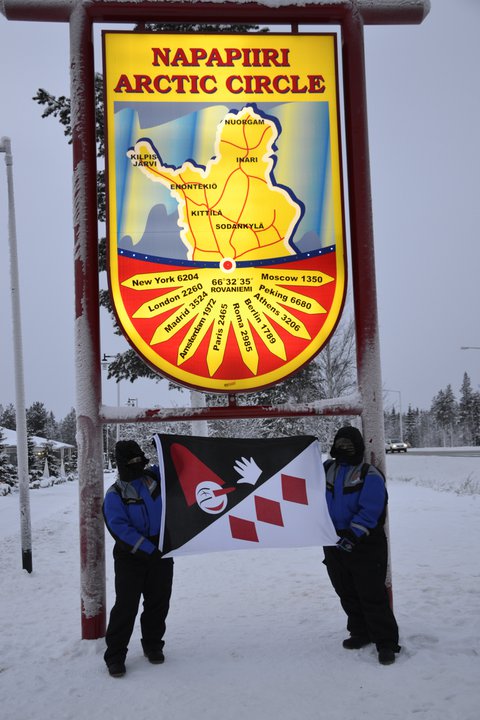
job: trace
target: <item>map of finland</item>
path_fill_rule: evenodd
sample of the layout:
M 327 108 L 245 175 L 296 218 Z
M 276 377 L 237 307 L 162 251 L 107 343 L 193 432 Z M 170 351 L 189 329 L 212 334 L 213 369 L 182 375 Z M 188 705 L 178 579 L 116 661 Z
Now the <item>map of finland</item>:
M 127 153 L 134 168 L 143 173 L 153 182 L 158 182 L 168 189 L 177 202 L 181 240 L 186 247 L 188 260 L 220 262 L 226 258 L 236 261 L 252 261 L 296 254 L 292 239 L 304 208 L 291 191 L 276 184 L 273 176 L 274 158 L 274 145 L 279 133 L 275 122 L 257 113 L 252 108 L 246 107 L 238 113 L 228 113 L 219 127 L 213 156 L 204 169 L 189 160 L 177 168 L 162 163 L 161 156 L 149 138 L 140 139 Z

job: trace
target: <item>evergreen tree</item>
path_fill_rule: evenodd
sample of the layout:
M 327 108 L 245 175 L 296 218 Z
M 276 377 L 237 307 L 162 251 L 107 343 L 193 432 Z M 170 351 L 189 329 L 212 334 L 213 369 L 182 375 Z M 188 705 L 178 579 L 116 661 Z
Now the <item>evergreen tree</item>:
M 65 455 L 64 464 L 64 468 L 67 475 L 67 479 L 73 480 L 77 474 L 77 458 L 78 454 L 76 449 L 72 450 L 71 454 Z
M 14 405 L 11 403 L 5 407 L 5 408 L 1 407 L 0 418 L 0 425 L 7 429 L 16 430 L 16 413 Z
M 73 407 L 68 414 L 58 424 L 58 429 L 56 439 L 60 441 L 71 445 L 76 446 L 76 413 Z
M 444 447 L 447 443 L 447 435 L 449 435 L 451 446 L 453 442 L 454 431 L 457 413 L 457 409 L 455 397 L 450 383 L 445 390 L 441 390 L 433 400 L 432 405 L 432 411 L 441 431 L 441 443 Z
M 49 419 L 48 413 L 43 402 L 35 401 L 26 411 L 27 431 L 29 435 L 46 438 Z
M 18 483 L 17 473 L 16 470 L 10 462 L 6 450 L 6 441 L 5 434 L 2 427 L 0 427 L 0 485 L 8 486 L 9 487 L 3 492 L 0 486 L 0 495 L 9 492 L 8 488 L 13 487 Z
M 57 439 L 58 433 L 58 425 L 55 419 L 55 417 L 52 411 L 47 412 L 47 419 L 45 427 L 45 433 L 46 431 L 45 437 L 48 439 Z
M 473 399 L 473 411 L 472 415 L 473 427 L 473 431 L 472 444 L 476 446 L 480 445 L 480 392 L 475 392 Z
M 422 410 L 419 413 L 418 427 L 419 439 L 417 447 L 430 447 L 438 445 L 436 422 L 433 416 L 433 412 Z
M 392 405 L 390 412 L 384 412 L 384 430 L 386 439 L 391 439 L 396 438 L 398 434 L 399 422 L 399 413 L 395 412 L 395 407 Z
M 415 410 L 409 405 L 404 425 L 405 425 L 405 441 L 409 443 L 412 447 L 418 447 L 420 438 L 419 427 L 419 412 L 418 408 Z
M 191 422 L 182 422 L 180 423 L 143 423 L 127 424 L 122 426 L 120 436 L 120 440 L 135 440 L 140 446 L 151 463 L 155 464 L 157 462 L 156 453 L 153 443 L 153 436 L 158 433 L 169 434 L 191 435 Z M 112 452 L 111 451 L 112 466 L 114 466 L 114 452 L 115 440 L 111 446 Z
M 460 398 L 458 408 L 458 422 L 462 440 L 464 445 L 472 445 L 478 432 L 477 403 L 477 399 L 472 387 L 469 375 L 465 371 L 460 391 Z
M 43 467 L 40 468 L 40 456 L 36 453 L 34 443 L 31 437 L 27 435 L 27 458 L 29 471 L 30 483 L 32 485 L 36 483 L 43 473 Z
M 60 466 L 60 459 L 58 455 L 54 450 L 54 446 L 52 442 L 47 442 L 44 447 L 44 452 L 42 456 L 42 473 L 46 460 L 47 462 L 50 476 L 57 477 L 59 476 Z

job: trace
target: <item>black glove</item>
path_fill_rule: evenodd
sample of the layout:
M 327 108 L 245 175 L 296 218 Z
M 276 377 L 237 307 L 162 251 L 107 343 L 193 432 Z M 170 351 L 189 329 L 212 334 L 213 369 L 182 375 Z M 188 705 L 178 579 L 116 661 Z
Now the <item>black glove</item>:
M 340 530 L 336 532 L 340 536 L 340 540 L 338 541 L 336 546 L 340 549 L 345 552 L 351 553 L 359 541 L 359 539 L 352 530 L 346 529 L 348 530 Z
M 153 563 L 157 561 L 162 559 L 162 554 L 159 549 L 155 548 L 153 552 L 149 555 L 149 561 Z

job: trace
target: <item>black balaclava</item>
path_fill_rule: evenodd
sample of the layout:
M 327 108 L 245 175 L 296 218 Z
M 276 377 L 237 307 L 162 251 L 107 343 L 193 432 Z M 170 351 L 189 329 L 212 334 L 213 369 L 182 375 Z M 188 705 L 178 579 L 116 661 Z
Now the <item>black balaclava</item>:
M 345 463 L 353 465 L 357 465 L 363 462 L 365 449 L 363 438 L 358 428 L 347 426 L 339 429 L 335 436 L 333 444 L 330 453 L 331 457 L 341 463 Z
M 135 441 L 129 440 L 124 441 L 118 441 L 115 448 L 115 454 L 118 472 L 120 480 L 128 482 L 142 475 L 143 470 L 148 462 L 148 458 L 144 455 L 143 451 Z

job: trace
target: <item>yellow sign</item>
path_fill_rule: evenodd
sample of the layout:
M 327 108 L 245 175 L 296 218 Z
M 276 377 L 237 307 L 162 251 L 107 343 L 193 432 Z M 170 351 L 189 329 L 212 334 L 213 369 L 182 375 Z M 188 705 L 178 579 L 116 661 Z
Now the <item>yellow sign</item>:
M 151 366 L 179 383 L 211 391 L 235 392 L 255 389 L 278 382 L 312 359 L 330 337 L 341 312 L 345 291 L 345 251 L 335 35 L 178 35 L 104 32 L 107 135 L 109 284 L 118 321 L 130 343 Z

